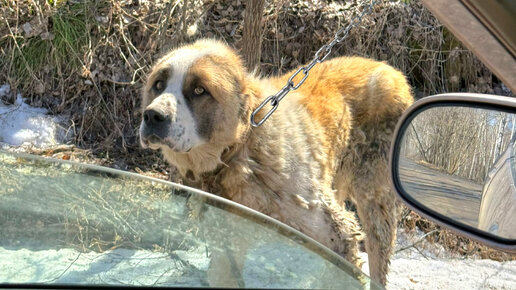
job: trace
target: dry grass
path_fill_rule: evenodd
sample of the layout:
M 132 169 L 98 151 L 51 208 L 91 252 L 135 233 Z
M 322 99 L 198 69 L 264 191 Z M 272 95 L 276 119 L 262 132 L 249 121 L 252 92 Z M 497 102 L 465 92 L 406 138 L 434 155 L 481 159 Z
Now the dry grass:
M 13 89 L 12 95 L 3 101 L 13 102 L 15 93 L 20 92 L 34 105 L 46 107 L 54 113 L 68 113 L 75 133 L 74 144 L 97 151 L 109 152 L 116 148 L 127 154 L 140 154 L 137 143 L 137 128 L 139 121 L 139 89 L 154 59 L 171 47 L 203 37 L 213 37 L 225 40 L 238 48 L 242 32 L 243 0 L 203 1 L 199 0 L 142 2 L 100 0 L 92 1 L 3 1 L 0 10 L 0 64 L 4 69 L 0 73 L 0 83 L 9 83 Z M 466 90 L 478 92 L 492 92 L 500 83 L 471 53 L 462 47 L 418 1 L 402 2 L 386 2 L 376 7 L 336 50 L 333 55 L 359 55 L 385 60 L 406 73 L 418 97 L 450 90 Z M 360 12 L 361 6 L 359 2 L 332 1 L 329 5 L 324 1 L 277 1 L 267 1 L 264 18 L 264 35 L 261 71 L 268 75 L 284 72 L 310 60 L 317 49 L 331 39 L 337 28 L 347 24 L 353 16 Z
M 0 214 L 0 241 L 4 247 L 25 247 L 38 249 L 63 245 L 75 248 L 81 251 L 92 251 L 102 252 L 120 247 L 129 248 L 152 248 L 155 244 L 165 251 L 177 250 L 190 235 L 184 233 L 194 225 L 196 221 L 185 218 L 187 214 L 184 210 L 188 193 L 171 187 L 148 180 L 141 180 L 108 174 L 90 169 L 80 168 L 64 164 L 51 164 L 11 157 L 0 154 L 2 165 L 0 171 L 4 185 L 0 191 L 2 199 Z M 42 195 L 37 193 L 40 188 L 49 189 Z M 174 233 L 176 238 L 168 237 L 167 233 Z M 27 163 L 31 163 L 32 167 L 23 167 Z
M 72 143 L 88 151 L 53 152 L 48 154 L 106 165 L 122 169 L 153 174 L 166 179 L 166 165 L 155 154 L 139 149 L 137 131 L 140 119 L 139 106 L 139 91 L 153 60 L 170 48 L 203 37 L 219 38 L 238 48 L 241 39 L 244 0 L 124 1 L 100 0 L 88 1 L 38 0 L 0 0 L 0 84 L 10 83 L 13 93 L 2 101 L 13 103 L 16 92 L 22 93 L 32 105 L 45 107 L 55 114 L 68 114 L 75 137 Z M 359 55 L 384 60 L 403 71 L 408 77 L 417 97 L 448 91 L 468 91 L 482 93 L 507 93 L 500 81 L 470 52 L 463 47 L 417 0 L 411 1 L 385 1 L 376 7 L 335 51 L 333 55 Z M 264 28 L 261 71 L 264 75 L 281 73 L 309 61 L 320 46 L 330 40 L 337 29 L 345 24 L 361 10 L 360 1 L 335 1 L 301 0 L 291 1 L 267 1 L 264 17 Z M 475 253 L 501 260 L 507 259 L 504 255 L 440 229 L 427 237 L 465 255 Z M 438 227 L 410 212 L 400 222 L 410 230 L 418 227 L 427 233 Z
M 493 249 L 467 238 L 458 235 L 437 225 L 405 207 L 404 206 L 398 224 L 399 227 L 403 227 L 408 232 L 418 229 L 427 234 L 428 234 L 425 239 L 432 243 L 437 243 L 441 245 L 447 250 L 465 257 L 470 256 L 475 256 L 484 259 L 490 259 L 500 261 L 516 260 L 516 255 L 506 253 Z

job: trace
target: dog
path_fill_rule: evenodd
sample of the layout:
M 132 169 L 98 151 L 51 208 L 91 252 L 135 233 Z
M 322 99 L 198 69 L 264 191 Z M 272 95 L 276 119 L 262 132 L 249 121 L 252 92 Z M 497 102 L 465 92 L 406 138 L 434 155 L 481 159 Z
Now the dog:
M 359 266 L 358 244 L 364 232 L 371 278 L 385 285 L 389 262 L 395 242 L 397 221 L 396 199 L 390 187 L 388 168 L 388 153 L 395 126 L 402 112 L 413 103 L 410 86 L 402 73 L 385 63 L 359 57 L 337 57 L 314 66 L 305 82 L 296 90 L 291 92 L 283 99 L 276 112 L 260 127 L 251 127 L 250 116 L 263 100 L 281 89 L 295 70 L 282 76 L 261 78 L 247 72 L 237 52 L 222 42 L 211 39 L 203 39 L 173 50 L 159 59 L 152 69 L 142 92 L 142 120 L 139 132 L 142 147 L 161 151 L 166 161 L 175 166 L 186 184 L 226 198 L 261 212 L 302 232 Z M 360 225 L 354 212 L 346 209 L 345 200 L 354 202 Z M 267 110 L 268 105 L 255 116 L 257 120 L 263 118 Z M 302 76 L 293 79 L 296 84 Z

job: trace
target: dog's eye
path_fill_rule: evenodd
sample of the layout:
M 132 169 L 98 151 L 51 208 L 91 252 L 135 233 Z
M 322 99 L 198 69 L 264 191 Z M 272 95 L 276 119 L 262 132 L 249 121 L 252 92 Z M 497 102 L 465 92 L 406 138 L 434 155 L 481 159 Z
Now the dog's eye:
M 205 89 L 203 87 L 197 86 L 199 87 L 195 87 L 194 92 L 195 95 L 198 96 L 199 96 L 205 93 Z
M 158 93 L 162 92 L 164 89 L 164 82 L 162 80 L 159 80 L 155 81 L 155 82 L 153 86 L 154 91 Z

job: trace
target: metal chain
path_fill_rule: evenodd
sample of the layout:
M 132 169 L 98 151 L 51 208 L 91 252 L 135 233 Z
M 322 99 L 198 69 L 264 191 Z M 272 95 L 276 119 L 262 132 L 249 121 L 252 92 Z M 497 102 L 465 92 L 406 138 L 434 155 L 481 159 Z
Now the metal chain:
M 333 39 L 328 43 L 322 46 L 315 54 L 311 62 L 305 66 L 299 68 L 288 80 L 285 86 L 274 95 L 268 97 L 255 109 L 251 115 L 251 126 L 256 127 L 261 126 L 279 106 L 279 103 L 290 91 L 298 89 L 304 82 L 307 78 L 311 69 L 317 64 L 323 62 L 330 54 L 334 46 L 342 41 L 347 37 L 350 30 L 360 24 L 363 17 L 371 12 L 373 7 L 381 0 L 373 0 L 361 13 L 353 18 L 347 27 L 338 30 Z M 270 103 L 272 107 L 263 118 L 263 119 L 258 122 L 255 121 L 255 117 L 258 112 L 262 110 L 264 106 L 269 103 Z M 296 76 L 302 72 L 304 77 L 296 84 L 293 81 Z

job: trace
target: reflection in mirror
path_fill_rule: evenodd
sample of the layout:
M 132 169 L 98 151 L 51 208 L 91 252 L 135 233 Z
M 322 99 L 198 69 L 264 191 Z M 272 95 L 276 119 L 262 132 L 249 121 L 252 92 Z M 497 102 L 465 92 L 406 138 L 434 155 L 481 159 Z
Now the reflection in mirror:
M 514 114 L 479 108 L 442 106 L 430 108 L 418 114 L 405 129 L 402 139 L 398 165 L 399 179 L 405 193 L 424 206 L 459 223 L 468 225 L 506 239 L 516 239 L 516 166 L 514 158 L 516 131 L 516 114 Z

